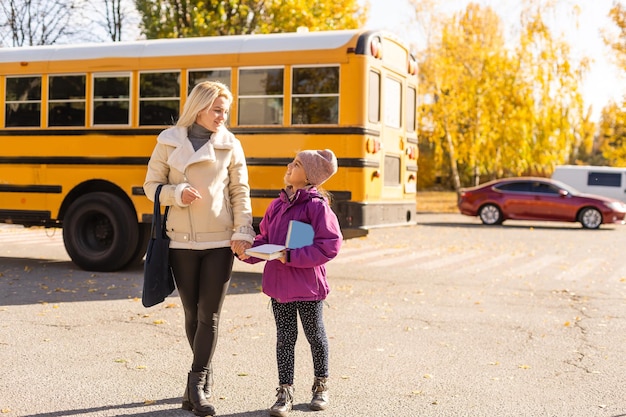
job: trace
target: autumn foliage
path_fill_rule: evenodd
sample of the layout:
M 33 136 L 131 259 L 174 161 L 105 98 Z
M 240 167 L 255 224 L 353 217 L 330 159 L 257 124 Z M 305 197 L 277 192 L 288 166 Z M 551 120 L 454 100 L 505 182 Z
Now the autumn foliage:
M 591 151 L 593 140 L 593 124 L 589 119 L 589 111 L 585 109 L 580 86 L 587 64 L 584 60 L 576 63 L 571 59 L 568 45 L 554 36 L 542 18 L 542 8 L 530 5 L 520 16 L 521 32 L 515 42 L 505 39 L 501 19 L 491 8 L 469 3 L 466 9 L 438 22 L 439 36 L 434 36 L 420 58 L 420 92 L 425 99 L 420 107 L 422 159 L 431 158 L 435 161 L 431 172 L 420 171 L 423 186 L 434 183 L 437 176 L 457 190 L 461 187 L 476 184 L 489 179 L 518 175 L 549 175 L 555 165 L 570 162 Z

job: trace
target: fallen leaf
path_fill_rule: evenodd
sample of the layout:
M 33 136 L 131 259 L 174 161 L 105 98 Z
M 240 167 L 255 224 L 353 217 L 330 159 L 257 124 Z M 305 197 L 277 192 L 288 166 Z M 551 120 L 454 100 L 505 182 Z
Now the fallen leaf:
M 152 405 L 156 403 L 156 401 L 154 400 L 145 400 L 144 403 L 144 405 Z

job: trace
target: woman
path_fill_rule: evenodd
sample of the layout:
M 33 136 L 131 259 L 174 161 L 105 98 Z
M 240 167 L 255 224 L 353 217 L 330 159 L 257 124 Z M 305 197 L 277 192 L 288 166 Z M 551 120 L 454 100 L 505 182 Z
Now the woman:
M 253 227 L 247 168 L 244 153 L 240 142 L 225 126 L 232 100 L 232 94 L 225 85 L 217 82 L 202 82 L 195 86 L 188 98 L 176 125 L 160 133 L 149 162 L 144 188 L 146 194 L 153 202 L 157 186 L 163 183 L 160 200 L 161 205 L 170 206 L 167 222 L 167 233 L 170 239 L 170 263 L 185 313 L 185 329 L 193 356 L 182 406 L 198 416 L 215 415 L 215 410 L 210 401 L 212 374 L 210 366 L 217 340 L 220 310 L 228 287 L 232 270 L 234 254 L 243 255 L 256 236 Z

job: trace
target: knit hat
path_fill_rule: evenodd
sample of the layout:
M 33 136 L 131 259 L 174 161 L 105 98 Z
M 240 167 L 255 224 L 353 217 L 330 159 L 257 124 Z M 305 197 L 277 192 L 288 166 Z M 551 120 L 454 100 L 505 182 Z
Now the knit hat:
M 309 183 L 315 186 L 319 186 L 337 172 L 337 161 L 336 157 L 332 151 L 328 149 L 323 150 L 305 150 L 298 153 L 297 157 L 302 163 L 307 179 Z

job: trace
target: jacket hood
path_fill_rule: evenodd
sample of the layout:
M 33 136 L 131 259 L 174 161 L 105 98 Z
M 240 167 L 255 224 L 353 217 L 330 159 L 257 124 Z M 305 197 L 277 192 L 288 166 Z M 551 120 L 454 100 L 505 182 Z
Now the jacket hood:
M 292 204 L 299 204 L 307 201 L 313 198 L 318 198 L 326 200 L 319 192 L 315 186 L 311 186 L 302 189 L 298 189 L 293 192 L 294 197 L 291 200 L 289 196 L 292 193 L 289 185 L 286 189 L 281 190 L 280 198 L 283 203 Z

